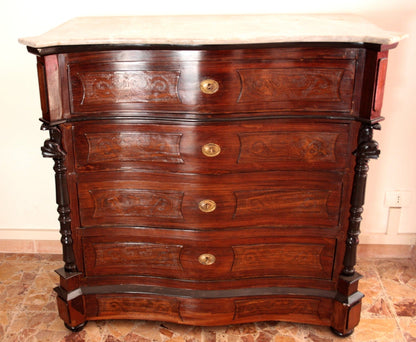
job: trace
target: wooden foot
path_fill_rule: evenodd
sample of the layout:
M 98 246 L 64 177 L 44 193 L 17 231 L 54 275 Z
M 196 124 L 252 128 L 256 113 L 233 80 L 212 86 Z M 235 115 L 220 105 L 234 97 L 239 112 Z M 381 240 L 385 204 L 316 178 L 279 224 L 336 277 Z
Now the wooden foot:
M 80 332 L 85 327 L 88 322 L 89 321 L 86 321 L 74 327 L 71 326 L 66 323 L 64 323 L 65 327 L 69 330 L 73 332 Z
M 346 332 L 347 333 L 343 333 L 338 331 L 332 327 L 330 327 L 331 330 L 336 336 L 341 337 L 347 337 L 351 335 L 354 331 L 354 329 L 351 330 Z

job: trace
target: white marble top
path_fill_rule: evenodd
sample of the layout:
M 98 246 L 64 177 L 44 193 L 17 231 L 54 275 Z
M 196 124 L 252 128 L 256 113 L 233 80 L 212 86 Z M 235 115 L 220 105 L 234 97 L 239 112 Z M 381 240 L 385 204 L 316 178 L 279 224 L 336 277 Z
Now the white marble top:
M 240 44 L 276 43 L 287 42 L 348 42 L 386 44 L 394 44 L 406 36 L 404 34 L 386 31 L 360 17 L 352 15 L 334 15 L 316 14 L 312 15 L 284 14 L 265 14 L 263 15 L 198 15 L 176 16 L 132 16 L 110 17 L 83 17 L 75 18 L 39 36 L 18 39 L 20 43 L 35 48 L 72 45 L 119 44 L 125 45 L 146 44 L 193 45 Z

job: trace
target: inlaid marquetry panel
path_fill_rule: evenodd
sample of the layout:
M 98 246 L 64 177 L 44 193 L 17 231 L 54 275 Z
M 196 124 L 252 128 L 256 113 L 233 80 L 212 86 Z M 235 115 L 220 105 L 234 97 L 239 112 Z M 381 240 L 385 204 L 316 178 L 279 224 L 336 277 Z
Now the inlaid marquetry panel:
M 170 317 L 174 320 L 179 320 L 179 303 L 177 299 L 173 297 L 169 297 L 161 298 L 161 297 L 132 294 L 118 295 L 112 294 L 108 295 L 102 294 L 104 295 L 95 295 L 97 312 L 97 316 L 112 318 L 123 318 L 127 316 L 130 318 L 156 320 L 166 320 L 166 317 Z M 95 316 L 91 312 L 90 316 Z M 95 306 L 91 305 L 92 309 Z
M 282 68 L 270 69 L 266 68 L 258 69 L 244 69 L 238 70 L 242 80 L 242 89 L 240 97 L 238 101 L 242 103 L 258 101 L 274 102 L 281 101 L 309 101 L 313 100 L 324 101 L 341 101 L 341 96 L 342 78 L 344 74 L 344 70 L 335 68 L 301 68 Z
M 153 217 L 177 219 L 182 218 L 181 207 L 183 193 L 178 191 L 164 191 L 150 190 L 128 189 L 94 189 L 89 191 L 94 201 L 94 206 L 93 217 L 123 217 L 127 216 L 140 217 Z
M 118 274 L 129 275 L 127 274 L 138 275 L 151 275 L 156 276 L 165 275 L 171 272 L 177 272 L 181 270 L 181 266 L 179 262 L 179 257 L 182 245 L 170 245 L 127 241 L 115 242 L 109 242 L 91 241 L 87 239 L 84 242 L 84 250 L 87 257 L 85 259 L 86 273 L 89 275 Z
M 278 132 L 244 133 L 239 134 L 241 145 L 241 150 L 238 162 L 240 163 L 256 161 L 269 161 L 273 160 L 278 161 L 292 161 L 313 163 L 316 162 L 336 162 L 336 143 L 341 133 L 329 132 Z M 342 139 L 345 141 L 345 134 Z
M 111 162 L 118 161 L 122 162 L 131 161 L 151 161 L 169 163 L 183 163 L 179 149 L 181 134 L 134 132 L 128 132 L 102 133 L 86 133 L 85 136 L 88 143 L 88 150 L 87 163 L 105 162 L 107 161 Z
M 321 299 L 291 298 L 258 298 L 235 300 L 235 320 L 238 320 L 254 316 L 258 319 L 266 320 L 269 319 L 276 319 L 276 317 L 284 317 L 287 319 L 291 317 L 302 316 L 304 315 L 314 317 L 319 315 L 319 308 L 321 303 Z
M 317 277 L 325 279 L 331 279 L 332 273 L 332 262 L 335 248 L 333 240 L 323 240 L 319 243 L 295 243 L 261 244 L 233 246 L 234 256 L 234 260 L 232 270 L 232 274 L 239 277 L 250 276 L 286 276 L 309 277 Z
M 160 102 L 167 103 L 180 103 L 177 91 L 177 85 L 180 72 L 176 71 L 131 70 L 123 71 L 97 71 L 79 72 L 73 76 L 79 78 L 83 91 L 80 105 L 111 103 Z
M 331 190 L 321 189 L 307 189 L 295 190 L 271 189 L 269 190 L 260 190 L 236 191 L 235 194 L 237 201 L 234 219 L 242 219 L 257 216 L 273 218 L 277 224 L 283 224 L 289 220 L 293 223 L 298 222 L 300 225 L 302 222 L 310 224 L 320 222 L 325 225 L 338 224 L 338 210 L 340 202 L 340 192 Z

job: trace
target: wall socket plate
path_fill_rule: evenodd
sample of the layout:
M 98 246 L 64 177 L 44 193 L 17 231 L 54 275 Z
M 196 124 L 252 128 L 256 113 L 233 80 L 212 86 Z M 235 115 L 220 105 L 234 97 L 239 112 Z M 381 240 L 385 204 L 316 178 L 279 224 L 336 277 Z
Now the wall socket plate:
M 411 192 L 409 191 L 387 191 L 385 195 L 385 206 L 398 208 L 405 207 L 409 206 L 411 201 Z

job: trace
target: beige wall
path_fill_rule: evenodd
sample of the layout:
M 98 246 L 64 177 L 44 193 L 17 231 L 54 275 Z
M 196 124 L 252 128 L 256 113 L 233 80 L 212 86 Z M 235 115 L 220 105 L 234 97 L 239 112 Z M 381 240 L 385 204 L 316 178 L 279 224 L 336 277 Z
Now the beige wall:
M 17 43 L 17 37 L 39 34 L 74 16 L 95 15 L 168 14 L 305 12 L 355 13 L 365 16 L 386 29 L 410 33 L 411 37 L 399 45 L 390 55 L 383 114 L 386 118 L 382 131 L 375 134 L 383 152 L 379 161 L 372 161 L 365 210 L 365 218 L 362 225 L 362 241 L 369 243 L 379 243 L 407 244 L 414 243 L 416 234 L 416 172 L 415 143 L 412 135 L 416 126 L 415 106 L 416 102 L 415 82 L 416 78 L 416 64 L 413 60 L 416 55 L 416 0 L 399 0 L 297 1 L 278 1 L 260 0 L 247 2 L 212 0 L 208 3 L 193 0 L 179 1 L 133 1 L 129 0 L 109 1 L 84 1 L 58 2 L 50 0 L 7 1 L 0 3 L 1 46 L 0 63 L 1 76 L 0 91 L 1 114 L 0 137 L 0 239 L 48 240 L 59 238 L 53 180 L 52 161 L 41 158 L 40 147 L 48 134 L 39 130 L 40 109 L 36 76 L 35 57 L 27 53 L 24 47 Z M 385 191 L 405 190 L 411 193 L 410 204 L 406 208 L 389 210 L 384 204 Z

